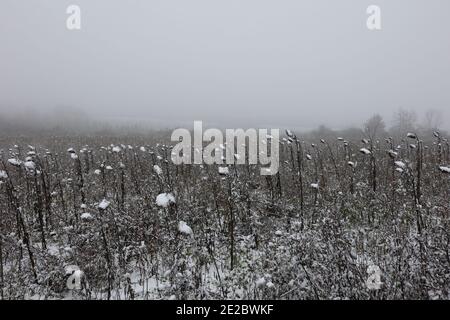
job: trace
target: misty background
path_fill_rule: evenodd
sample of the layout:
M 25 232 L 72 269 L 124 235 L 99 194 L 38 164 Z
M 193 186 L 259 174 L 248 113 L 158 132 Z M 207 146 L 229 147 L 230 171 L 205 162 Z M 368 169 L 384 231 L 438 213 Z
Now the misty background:
M 0 8 L 0 129 L 64 127 L 89 128 L 110 124 L 161 128 L 192 125 L 194 120 L 202 120 L 209 125 L 229 127 L 274 127 L 307 130 L 323 125 L 333 128 L 359 127 L 375 113 L 380 114 L 388 127 L 394 124 L 398 108 L 415 115 L 417 126 L 432 121 L 434 126 L 450 129 L 450 2 L 446 0 L 387 1 L 383 0 L 300 1 L 296 0 L 152 0 L 145 1 L 91 0 L 1 0 Z M 371 3 L 381 7 L 382 31 L 369 31 L 366 26 L 366 9 Z M 81 7 L 81 30 L 70 31 L 66 29 L 66 9 L 71 3 Z M 433 119 L 428 118 L 432 109 Z

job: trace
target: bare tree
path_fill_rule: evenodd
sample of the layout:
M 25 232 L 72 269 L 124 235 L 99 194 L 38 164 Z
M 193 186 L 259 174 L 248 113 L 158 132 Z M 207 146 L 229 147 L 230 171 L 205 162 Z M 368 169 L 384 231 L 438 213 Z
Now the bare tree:
M 367 138 L 373 141 L 380 137 L 381 134 L 385 132 L 385 124 L 382 118 L 379 114 L 375 114 L 364 123 L 364 133 Z
M 396 113 L 395 113 L 394 117 L 393 126 L 391 129 L 392 133 L 398 137 L 402 136 L 407 132 L 411 132 L 415 131 L 417 118 L 416 114 L 414 111 L 408 110 L 401 108 L 400 107 Z
M 425 114 L 423 125 L 423 127 L 427 130 L 436 130 L 442 125 L 443 113 L 441 110 L 433 109 L 428 109 Z

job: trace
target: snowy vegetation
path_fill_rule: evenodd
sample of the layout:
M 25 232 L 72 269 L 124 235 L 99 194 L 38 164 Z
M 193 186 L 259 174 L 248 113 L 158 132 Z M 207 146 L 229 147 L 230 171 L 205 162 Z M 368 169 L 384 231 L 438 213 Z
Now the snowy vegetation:
M 305 140 L 288 131 L 280 142 L 280 170 L 275 176 L 261 176 L 258 165 L 221 166 L 211 165 L 174 165 L 170 160 L 170 144 L 137 137 L 54 137 L 43 139 L 3 139 L 0 160 L 0 291 L 2 299 L 56 299 L 65 298 L 88 299 L 450 299 L 449 218 L 450 154 L 448 141 L 440 134 L 423 137 L 417 134 L 404 132 L 401 138 L 347 137 L 343 134 Z M 378 267 L 381 272 L 381 289 L 371 291 L 366 285 L 369 271 Z M 81 277 L 81 290 L 70 290 L 67 286 L 67 277 L 76 274 Z

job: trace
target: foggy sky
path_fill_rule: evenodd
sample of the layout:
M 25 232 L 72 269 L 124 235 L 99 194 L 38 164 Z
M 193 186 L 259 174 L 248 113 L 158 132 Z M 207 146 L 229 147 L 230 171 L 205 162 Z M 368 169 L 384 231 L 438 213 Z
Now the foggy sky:
M 322 124 L 337 127 L 358 125 L 372 114 L 379 113 L 388 121 L 398 107 L 415 110 L 420 118 L 428 107 L 444 111 L 445 125 L 450 128 L 450 2 L 446 0 L 339 0 L 145 0 L 32 0 L 1 0 L 0 5 L 0 112 L 32 107 L 37 110 L 56 110 L 68 106 L 84 109 L 93 119 L 148 119 L 160 123 L 191 123 L 194 119 L 212 123 L 254 126 L 289 126 L 297 128 L 309 128 Z M 371 3 L 381 6 L 382 31 L 369 31 L 366 27 L 366 9 Z M 66 30 L 66 9 L 71 3 L 81 6 L 82 29 L 77 31 Z

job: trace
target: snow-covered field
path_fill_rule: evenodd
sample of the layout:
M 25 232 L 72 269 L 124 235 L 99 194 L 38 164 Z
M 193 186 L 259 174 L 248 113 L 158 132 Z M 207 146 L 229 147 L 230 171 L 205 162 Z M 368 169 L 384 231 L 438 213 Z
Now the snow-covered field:
M 170 145 L 140 137 L 57 137 L 3 140 L 0 158 L 0 269 L 1 299 L 411 299 L 450 299 L 450 246 L 450 159 L 448 143 L 423 142 L 410 136 L 398 141 L 388 140 L 375 141 L 329 137 L 316 141 L 302 141 L 289 132 L 280 142 L 280 170 L 276 176 L 260 176 L 259 166 L 175 165 L 170 161 Z

